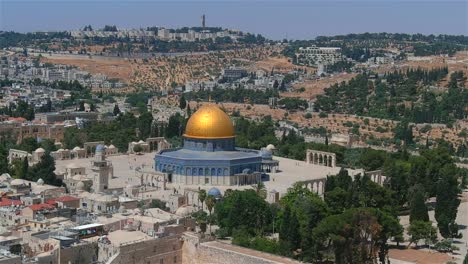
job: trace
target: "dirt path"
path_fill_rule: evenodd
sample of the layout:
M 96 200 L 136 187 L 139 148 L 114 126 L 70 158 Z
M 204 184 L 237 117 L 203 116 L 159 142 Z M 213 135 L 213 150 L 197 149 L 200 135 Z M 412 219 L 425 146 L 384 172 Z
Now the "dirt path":
M 405 261 L 414 263 L 423 264 L 443 264 L 453 259 L 446 254 L 442 253 L 411 249 L 389 249 L 389 257 L 393 259 Z

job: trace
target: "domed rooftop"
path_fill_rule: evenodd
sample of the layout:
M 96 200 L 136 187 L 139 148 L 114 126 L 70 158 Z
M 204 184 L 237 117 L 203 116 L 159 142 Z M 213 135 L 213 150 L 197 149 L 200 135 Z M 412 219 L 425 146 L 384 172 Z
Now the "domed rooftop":
M 43 181 L 40 177 L 37 181 L 37 184 L 40 185 L 44 185 L 44 179 Z
M 83 191 L 85 188 L 85 186 L 83 182 L 81 181 L 77 183 L 76 186 L 76 190 L 79 191 Z
M 208 104 L 204 105 L 193 114 L 188 121 L 186 127 L 184 136 L 191 138 L 206 139 L 231 138 L 235 137 L 234 128 L 232 123 L 228 115 L 214 104 Z
M 99 152 L 103 152 L 104 150 L 104 146 L 102 145 L 97 145 L 96 148 L 96 150 L 94 151 Z
M 221 195 L 221 193 L 219 189 L 214 187 L 210 189 L 207 193 L 207 195 L 210 195 L 216 197 L 220 197 Z
M 266 149 L 270 151 L 274 150 L 277 148 L 272 144 L 270 144 L 266 146 Z
M 10 174 L 8 173 L 2 173 L 0 176 L 1 177 L 7 179 L 11 179 L 12 178 Z
M 46 150 L 41 147 L 38 148 L 34 151 L 37 153 L 44 153 L 45 151 Z

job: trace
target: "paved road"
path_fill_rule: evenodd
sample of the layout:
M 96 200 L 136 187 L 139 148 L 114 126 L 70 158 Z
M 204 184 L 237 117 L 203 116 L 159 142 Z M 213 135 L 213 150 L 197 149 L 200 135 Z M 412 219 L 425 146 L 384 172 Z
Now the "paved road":
M 455 257 L 459 258 L 462 260 L 457 263 L 462 263 L 462 261 L 464 257 L 467 253 L 468 247 L 468 190 L 465 190 L 463 193 L 464 200 L 463 198 L 462 202 L 459 207 L 457 217 L 457 223 L 459 224 L 460 228 L 460 232 L 462 233 L 463 237 L 460 239 L 454 239 L 455 246 L 459 247 L 461 249 L 455 252 L 456 253 Z

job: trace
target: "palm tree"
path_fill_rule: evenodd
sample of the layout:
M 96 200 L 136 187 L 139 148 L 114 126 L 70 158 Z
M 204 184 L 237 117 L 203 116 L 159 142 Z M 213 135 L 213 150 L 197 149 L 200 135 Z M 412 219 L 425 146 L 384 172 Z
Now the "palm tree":
M 211 217 L 211 213 L 216 201 L 215 197 L 211 195 L 208 195 L 205 202 L 208 210 L 209 212 L 209 230 L 211 235 L 211 222 L 212 218 Z
M 199 191 L 198 194 L 198 198 L 202 205 L 202 211 L 203 209 L 203 204 L 207 196 L 206 190 L 203 190 L 203 189 Z
M 266 188 L 263 182 L 261 181 L 260 180 L 257 184 L 253 185 L 252 186 L 252 187 L 255 191 L 257 195 L 263 199 L 265 199 L 267 195 Z

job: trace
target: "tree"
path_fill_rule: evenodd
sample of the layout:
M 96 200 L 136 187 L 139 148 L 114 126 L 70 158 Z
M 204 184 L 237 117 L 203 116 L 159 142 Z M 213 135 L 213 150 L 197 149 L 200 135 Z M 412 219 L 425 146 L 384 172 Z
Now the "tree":
M 267 192 L 264 183 L 261 181 L 258 182 L 258 183 L 252 186 L 252 187 L 260 198 L 265 199 L 267 195 Z
M 326 204 L 328 205 L 329 209 L 332 214 L 336 214 L 343 213 L 346 209 L 350 208 L 350 201 L 351 193 L 342 189 L 343 188 L 337 187 L 332 190 L 333 191 L 326 192 L 324 196 Z
M 136 153 L 140 153 L 143 149 L 139 144 L 137 146 L 136 144 L 133 148 L 133 151 Z
M 434 249 L 440 252 L 453 252 L 454 250 L 458 250 L 458 248 L 457 247 L 453 245 L 453 240 L 451 239 L 445 239 L 443 240 L 438 242 L 434 245 Z
M 180 109 L 185 109 L 187 105 L 187 103 L 184 95 L 182 94 L 179 99 L 179 105 Z
M 57 150 L 55 144 L 55 142 L 51 139 L 42 139 L 42 141 L 40 143 L 40 147 L 42 147 L 46 152 L 50 152 L 55 151 Z
M 84 142 L 86 142 L 88 139 L 87 135 L 81 130 L 76 127 L 71 127 L 65 129 L 63 142 L 66 148 L 71 149 L 77 146 L 83 146 Z
M 437 239 L 437 230 L 433 227 L 431 222 L 427 221 L 413 221 L 408 228 L 408 235 L 411 236 L 410 241 L 410 245 L 409 243 L 408 247 L 413 243 L 417 246 L 419 241 L 423 239 L 424 239 L 426 245 L 435 243 Z
M 312 231 L 328 213 L 328 208 L 322 199 L 316 194 L 299 184 L 295 184 L 292 188 L 289 188 L 285 196 L 280 200 L 280 204 L 283 206 L 284 210 L 280 217 L 280 242 L 284 244 L 289 251 L 293 251 L 301 249 L 301 258 L 306 261 L 310 261 L 317 258 L 318 254 L 316 247 L 317 240 L 312 235 Z
M 182 127 L 182 122 L 185 122 L 184 118 L 178 113 L 176 113 L 176 114 L 169 117 L 169 121 L 167 127 L 166 126 L 165 136 L 169 138 L 180 136 L 182 132 L 183 126 Z
M 36 164 L 32 166 L 28 174 L 27 180 L 36 181 L 40 179 L 41 179 L 47 184 L 59 186 L 62 184 L 61 180 L 58 180 L 54 172 L 55 170 L 55 161 L 48 151 L 41 158 L 41 160 Z
M 410 223 L 414 221 L 422 221 L 426 222 L 429 221 L 428 209 L 425 203 L 425 195 L 423 190 L 419 189 L 413 194 L 413 196 L 410 202 Z M 423 188 L 422 185 L 421 188 Z
M 203 205 L 205 200 L 207 196 L 206 190 L 202 189 L 203 190 L 199 190 L 198 194 L 198 198 L 201 203 L 202 207 L 202 211 L 204 207 Z
M 113 110 L 113 115 L 116 116 L 118 116 L 121 112 L 118 105 L 116 103 Z
M 29 171 L 29 163 L 27 158 L 25 158 L 18 160 L 14 161 L 13 166 L 14 170 L 14 174 L 15 178 L 22 179 L 28 179 Z
M 11 172 L 10 171 L 9 169 L 8 158 L 8 153 L 6 149 L 3 144 L 0 144 L 0 174 L 7 173 Z
M 281 242 L 285 244 L 288 252 L 292 252 L 294 250 L 300 248 L 301 238 L 299 231 L 299 224 L 296 215 L 292 210 L 290 206 L 286 206 L 283 211 L 281 219 L 279 234 L 279 238 Z
M 169 211 L 169 209 L 166 205 L 166 203 L 158 199 L 152 199 L 150 204 L 149 207 L 150 208 L 158 208 L 165 211 Z
M 21 142 L 21 144 L 17 147 L 20 149 L 31 153 L 32 152 L 36 150 L 39 146 L 36 139 L 31 137 L 27 137 L 29 138 L 24 138 Z
M 141 102 L 137 102 L 136 107 L 138 111 L 138 113 L 142 114 L 143 113 L 147 112 L 148 110 L 148 108 L 146 104 L 140 101 Z
M 205 200 L 205 203 L 209 212 L 210 216 L 211 214 L 211 213 L 216 201 L 215 197 L 211 195 L 208 195 Z
M 274 89 L 277 89 L 279 85 L 278 81 L 276 80 L 275 79 L 273 86 Z
M 201 232 L 205 233 L 206 231 L 206 223 L 208 219 L 207 213 L 205 211 L 201 210 L 198 211 L 192 214 L 192 218 L 194 218 L 197 224 L 200 228 Z
M 458 196 L 460 191 L 458 184 L 458 170 L 453 163 L 444 166 L 440 171 L 440 178 L 437 184 L 437 192 L 436 199 L 437 201 L 435 209 L 435 216 L 441 235 L 445 238 L 450 238 L 456 236 L 458 233 L 458 226 L 455 222 L 460 201 Z
M 206 198 L 205 203 L 209 212 L 209 223 L 210 235 L 211 233 L 211 224 L 212 220 L 211 218 L 212 214 L 212 210 L 216 202 L 216 200 L 214 196 L 210 195 L 209 194 Z
M 262 235 L 271 222 L 271 213 L 267 202 L 256 194 L 254 190 L 249 189 L 242 191 L 236 190 L 215 205 L 215 214 L 217 218 L 217 222 L 220 228 L 225 228 L 229 234 L 232 234 L 233 230 L 240 229 L 244 229 L 251 235 Z
M 329 216 L 322 220 L 317 227 L 313 229 L 312 236 L 315 237 L 322 247 L 332 246 L 335 256 L 335 263 L 374 263 L 378 256 L 381 262 L 385 261 L 387 253 L 387 248 L 386 244 L 388 239 L 393 236 L 398 236 L 402 230 L 401 226 L 396 218 L 378 209 L 370 208 L 352 208 L 341 214 Z
M 149 137 L 150 137 L 151 133 L 152 125 L 153 121 L 153 117 L 151 113 L 146 111 L 139 116 L 137 122 L 137 126 L 139 133 L 140 140 L 141 139 L 145 139 Z
M 186 108 L 187 112 L 186 110 L 187 116 L 187 118 L 191 118 L 190 117 L 192 113 L 190 106 L 190 104 L 187 105 L 187 110 Z
M 80 101 L 79 103 L 79 107 L 78 111 L 85 111 L 85 106 L 84 101 Z

